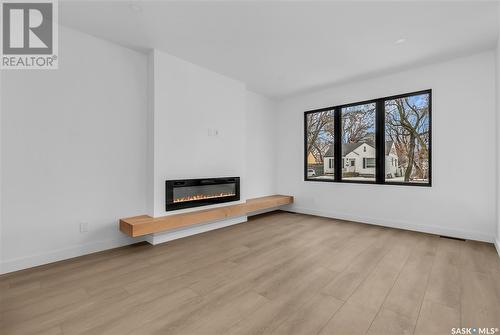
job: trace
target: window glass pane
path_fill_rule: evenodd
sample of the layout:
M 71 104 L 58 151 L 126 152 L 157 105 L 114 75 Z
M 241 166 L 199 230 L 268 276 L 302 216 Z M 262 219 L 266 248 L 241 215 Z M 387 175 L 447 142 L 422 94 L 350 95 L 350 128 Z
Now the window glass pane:
M 386 155 L 386 182 L 419 183 L 429 183 L 429 101 L 430 95 L 424 94 L 405 97 L 385 101 L 385 131 L 386 145 L 385 149 Z
M 306 141 L 307 179 L 321 179 L 334 180 L 334 110 L 328 110 L 330 111 L 316 112 L 307 114 L 306 119 Z
M 344 164 L 342 168 L 342 180 L 369 181 L 375 181 L 375 159 L 376 155 L 375 134 L 375 115 L 376 103 L 365 104 L 347 107 L 341 109 L 341 117 L 342 123 L 341 128 L 342 132 L 341 136 L 342 142 L 342 158 L 349 164 Z

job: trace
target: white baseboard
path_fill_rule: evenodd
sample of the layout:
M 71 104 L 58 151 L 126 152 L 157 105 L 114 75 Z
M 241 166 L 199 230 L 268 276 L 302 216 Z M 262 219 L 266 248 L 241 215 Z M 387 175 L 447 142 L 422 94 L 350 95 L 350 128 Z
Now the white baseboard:
M 291 212 L 338 219 L 363 223 L 388 227 L 408 230 L 452 237 L 493 243 L 494 239 L 493 237 L 479 232 L 462 230 L 445 228 L 437 226 L 427 225 L 418 225 L 410 223 L 390 220 L 355 216 L 341 213 L 324 211 L 292 206 L 286 209 Z
M 496 238 L 494 243 L 498 254 L 500 258 L 500 242 L 499 238 Z
M 147 235 L 145 239 L 149 244 L 155 245 L 178 239 L 189 236 L 194 235 L 213 230 L 237 224 L 242 223 L 247 221 L 247 216 L 243 216 L 239 217 L 223 220 L 204 224 L 195 225 L 191 227 L 186 228 L 182 228 L 162 233 L 156 233 Z
M 135 239 L 124 237 L 123 238 L 101 241 L 77 246 L 69 248 L 55 250 L 40 254 L 4 261 L 0 265 L 0 274 L 8 273 L 46 264 L 81 256 L 93 253 L 137 243 L 144 240 L 143 238 L 135 238 Z

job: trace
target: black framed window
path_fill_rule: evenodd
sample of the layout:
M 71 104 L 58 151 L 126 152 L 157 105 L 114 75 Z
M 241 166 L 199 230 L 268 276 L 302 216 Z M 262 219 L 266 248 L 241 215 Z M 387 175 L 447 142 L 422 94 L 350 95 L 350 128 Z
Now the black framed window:
M 430 94 L 421 94 L 388 99 L 384 100 L 386 152 L 389 157 L 399 160 L 399 164 L 396 168 L 386 169 L 387 175 L 386 182 L 419 183 L 425 184 L 430 182 Z
M 314 180 L 333 180 L 335 171 L 334 150 L 333 146 L 335 129 L 334 109 L 328 109 L 319 110 L 314 113 L 308 113 L 305 120 L 307 127 L 305 130 L 306 142 L 305 174 L 307 178 L 314 178 Z
M 339 108 L 341 115 L 341 140 L 342 144 L 341 153 L 342 157 L 349 160 L 350 164 L 342 169 L 341 179 L 353 181 L 368 181 L 375 182 L 375 169 L 376 145 L 375 141 L 376 113 L 376 102 L 352 105 Z M 367 164 L 368 160 L 370 160 L 370 164 Z
M 309 181 L 323 181 L 353 183 L 368 183 L 400 185 L 431 186 L 431 118 L 432 94 L 431 89 L 356 103 L 330 107 L 304 112 L 304 168 L 304 180 Z

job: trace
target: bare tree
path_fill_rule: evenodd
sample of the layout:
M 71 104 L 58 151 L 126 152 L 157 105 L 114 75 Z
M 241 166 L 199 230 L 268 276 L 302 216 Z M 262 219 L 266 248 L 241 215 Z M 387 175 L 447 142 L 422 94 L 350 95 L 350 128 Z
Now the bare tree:
M 428 166 L 429 112 L 428 103 L 429 96 L 426 95 L 423 102 L 418 105 L 414 103 L 412 104 L 409 97 L 402 98 L 389 101 L 386 106 L 388 111 L 386 114 L 386 131 L 390 139 L 394 141 L 400 164 L 406 165 L 404 180 L 409 181 L 412 176 L 421 179 L 428 178 Z
M 375 122 L 375 106 L 371 105 L 365 105 L 346 108 L 342 115 L 342 137 L 343 143 L 356 143 L 367 139 L 374 130 Z
M 307 152 L 312 154 L 316 161 L 322 162 L 325 153 L 333 142 L 333 133 L 334 129 L 333 124 L 334 120 L 333 111 L 327 111 L 323 112 L 313 113 L 307 115 Z

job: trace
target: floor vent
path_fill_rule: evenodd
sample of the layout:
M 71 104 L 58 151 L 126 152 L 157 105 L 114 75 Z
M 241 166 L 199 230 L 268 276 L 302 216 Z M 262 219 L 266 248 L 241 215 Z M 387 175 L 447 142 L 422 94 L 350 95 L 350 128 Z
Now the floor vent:
M 440 235 L 439 237 L 442 238 L 456 240 L 465 242 L 465 239 L 464 239 L 453 237 Z

